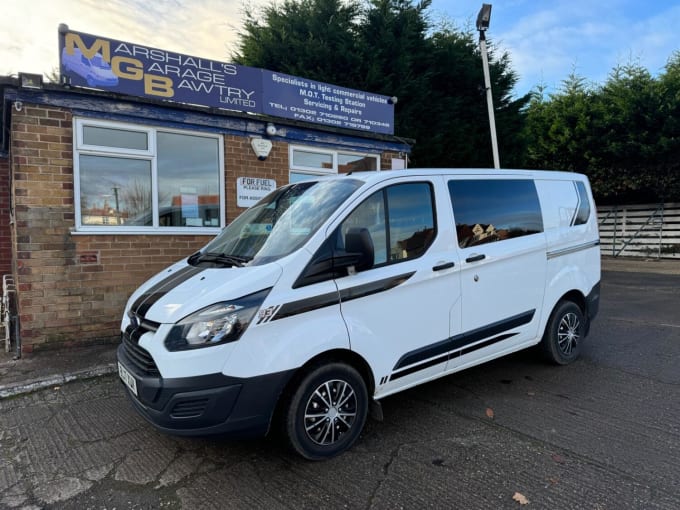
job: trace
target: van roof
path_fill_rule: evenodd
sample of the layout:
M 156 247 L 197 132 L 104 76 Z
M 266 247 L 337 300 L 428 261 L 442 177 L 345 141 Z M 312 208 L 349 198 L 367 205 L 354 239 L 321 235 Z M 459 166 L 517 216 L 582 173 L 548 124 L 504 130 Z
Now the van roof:
M 586 180 L 585 175 L 579 173 L 547 170 L 494 169 L 476 168 L 409 168 L 411 169 L 387 171 L 353 172 L 349 174 L 338 174 L 339 178 L 349 175 L 352 177 L 368 182 L 373 183 L 401 176 L 423 176 L 430 175 L 469 176 L 488 176 L 519 177 L 539 179 L 564 180 Z

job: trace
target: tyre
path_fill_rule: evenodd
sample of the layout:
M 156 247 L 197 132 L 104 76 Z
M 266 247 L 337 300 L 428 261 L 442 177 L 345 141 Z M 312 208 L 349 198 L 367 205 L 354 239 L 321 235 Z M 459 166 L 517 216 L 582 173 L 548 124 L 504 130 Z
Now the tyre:
M 570 301 L 560 301 L 552 312 L 540 345 L 546 358 L 553 363 L 561 365 L 566 365 L 577 359 L 580 353 L 585 331 L 585 319 L 582 311 L 579 306 Z
M 314 368 L 306 374 L 292 394 L 284 416 L 285 432 L 292 449 L 305 458 L 311 460 L 328 459 L 350 448 L 358 438 L 366 421 L 368 409 L 368 395 L 365 382 L 359 373 L 352 366 L 335 362 Z

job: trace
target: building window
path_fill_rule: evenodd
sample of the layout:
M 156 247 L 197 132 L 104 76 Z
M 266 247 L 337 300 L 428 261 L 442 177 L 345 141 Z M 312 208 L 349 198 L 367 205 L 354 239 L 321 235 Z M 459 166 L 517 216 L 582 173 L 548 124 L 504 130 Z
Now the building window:
M 345 173 L 363 171 L 372 171 L 379 170 L 379 155 L 371 154 L 329 150 L 299 146 L 290 146 L 289 160 L 290 164 L 290 182 L 292 183 L 323 175 L 333 175 L 339 173 Z
M 453 180 L 448 183 L 453 209 L 459 246 L 465 248 L 543 232 L 543 224 L 540 205 L 535 185 L 532 180 L 488 179 L 480 180 Z
M 78 231 L 133 232 L 214 233 L 224 226 L 224 187 L 222 138 L 217 135 L 143 127 L 134 125 L 76 118 L 74 153 L 76 219 Z

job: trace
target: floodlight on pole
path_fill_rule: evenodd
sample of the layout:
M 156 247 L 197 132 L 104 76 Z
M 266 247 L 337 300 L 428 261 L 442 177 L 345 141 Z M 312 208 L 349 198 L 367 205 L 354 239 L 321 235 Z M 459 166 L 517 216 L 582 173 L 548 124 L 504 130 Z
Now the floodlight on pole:
M 500 165 L 494 113 L 493 101 L 490 77 L 488 58 L 485 33 L 489 27 L 492 5 L 484 3 L 478 14 L 476 25 L 479 32 L 480 51 L 482 56 L 484 79 L 486 92 L 489 121 L 490 127 L 494 168 L 499 169 Z

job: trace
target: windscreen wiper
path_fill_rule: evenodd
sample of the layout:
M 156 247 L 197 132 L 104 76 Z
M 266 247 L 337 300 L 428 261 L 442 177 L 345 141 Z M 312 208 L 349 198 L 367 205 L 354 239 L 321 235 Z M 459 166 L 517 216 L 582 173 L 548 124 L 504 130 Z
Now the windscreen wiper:
M 251 260 L 250 258 L 222 253 L 218 254 L 214 253 L 204 253 L 194 260 L 197 262 L 214 262 L 231 264 L 233 266 L 242 267 Z

